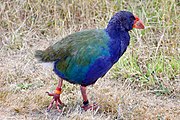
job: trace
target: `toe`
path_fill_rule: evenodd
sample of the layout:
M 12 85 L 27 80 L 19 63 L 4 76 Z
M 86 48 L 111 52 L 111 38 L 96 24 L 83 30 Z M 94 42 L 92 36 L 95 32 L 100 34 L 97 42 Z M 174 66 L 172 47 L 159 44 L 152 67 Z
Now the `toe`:
M 94 104 L 89 105 L 85 105 L 81 107 L 86 111 L 89 110 L 95 110 L 99 107 L 95 102 Z
M 60 109 L 58 102 L 57 100 L 56 102 L 56 107 L 58 111 L 58 112 L 62 112 Z
M 47 112 L 49 112 L 52 107 L 55 100 L 53 98 L 49 105 L 47 109 Z
M 46 92 L 49 96 L 54 96 L 56 94 L 52 93 Z

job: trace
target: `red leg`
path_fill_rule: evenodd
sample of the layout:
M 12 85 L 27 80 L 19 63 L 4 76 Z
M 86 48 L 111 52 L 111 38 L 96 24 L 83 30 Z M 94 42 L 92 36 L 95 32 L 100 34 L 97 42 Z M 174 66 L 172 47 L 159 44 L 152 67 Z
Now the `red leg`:
M 86 92 L 86 87 L 84 86 L 80 86 L 81 92 L 83 99 L 83 101 L 88 101 L 88 100 Z
M 63 83 L 63 79 L 60 79 L 58 83 L 58 86 L 56 87 L 61 88 Z
M 81 92 L 83 99 L 83 106 L 82 107 L 85 111 L 89 109 L 92 110 L 94 110 L 98 108 L 98 105 L 96 104 L 89 105 L 89 103 L 86 92 L 86 87 L 84 86 L 80 86 Z
M 62 105 L 64 105 L 61 101 L 60 99 L 61 89 L 63 83 L 63 79 L 60 79 L 57 87 L 55 91 L 55 93 L 51 93 L 47 92 L 49 96 L 53 96 L 53 98 L 50 104 L 47 109 L 48 113 L 49 112 L 53 105 L 53 104 L 55 100 L 56 106 L 56 107 L 60 113 L 61 111 L 59 107 L 60 103 Z

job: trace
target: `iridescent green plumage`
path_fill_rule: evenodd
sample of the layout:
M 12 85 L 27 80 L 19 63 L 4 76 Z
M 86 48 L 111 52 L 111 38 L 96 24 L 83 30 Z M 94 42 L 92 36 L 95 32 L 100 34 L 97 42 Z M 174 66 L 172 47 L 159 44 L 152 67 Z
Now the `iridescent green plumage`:
M 103 56 L 109 56 L 109 46 L 108 48 L 109 37 L 105 31 L 103 30 L 85 30 L 87 31 L 78 32 L 70 35 L 64 38 L 48 48 L 44 51 L 40 52 L 41 51 L 37 51 L 36 57 L 39 57 L 42 61 L 47 62 L 57 61 L 56 62 L 55 69 L 58 70 L 58 75 L 63 78 L 68 80 L 69 82 L 78 83 L 80 84 L 85 78 L 88 71 L 92 64 L 99 58 Z
M 109 39 L 104 30 L 85 30 L 87 31 L 77 32 L 66 37 L 56 43 L 52 46 L 48 47 L 45 51 L 42 51 L 42 54 L 39 50 L 37 51 L 35 56 L 40 58 L 43 62 L 51 62 L 61 58 L 61 59 L 65 59 L 67 57 L 77 55 L 77 57 L 82 55 L 85 57 L 81 58 L 82 59 L 86 59 L 87 61 L 79 61 L 79 63 L 83 64 L 87 63 L 89 61 L 84 55 L 88 54 L 89 55 L 97 56 L 99 53 L 100 52 L 99 49 L 107 49 L 107 43 Z M 41 53 L 39 57 L 39 52 Z M 77 53 L 78 51 L 78 55 Z

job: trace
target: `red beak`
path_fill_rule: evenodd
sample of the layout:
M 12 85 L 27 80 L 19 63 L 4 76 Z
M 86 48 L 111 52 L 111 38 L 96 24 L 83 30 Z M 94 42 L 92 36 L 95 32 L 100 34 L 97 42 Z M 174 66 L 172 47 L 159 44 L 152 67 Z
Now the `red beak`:
M 133 26 L 133 28 L 142 29 L 144 29 L 144 25 L 142 21 L 136 16 L 134 16 L 135 18 Z

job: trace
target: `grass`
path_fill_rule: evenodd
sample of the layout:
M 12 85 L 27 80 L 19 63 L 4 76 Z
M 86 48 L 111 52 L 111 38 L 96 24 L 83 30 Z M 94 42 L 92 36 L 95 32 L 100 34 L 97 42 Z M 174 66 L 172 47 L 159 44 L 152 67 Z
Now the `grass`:
M 180 33 L 180 2 L 177 0 L 151 0 L 153 1 L 135 0 L 75 0 L 71 1 L 67 0 L 63 1 L 51 0 L 36 0 L 32 1 L 28 0 L 2 0 L 0 3 L 0 107 L 0 119 L 78 119 L 76 120 L 86 119 L 156 119 L 160 120 L 165 119 L 170 119 L 174 120 L 179 118 L 179 94 L 180 90 L 179 86 L 180 80 L 180 47 L 179 43 Z M 90 112 L 83 112 L 79 109 L 82 102 L 79 86 L 64 82 L 62 100 L 67 105 L 63 110 L 63 114 L 58 113 L 54 108 L 48 115 L 45 110 L 51 99 L 44 92 L 54 90 L 57 84 L 57 76 L 53 73 L 51 69 L 42 67 L 42 65 L 37 63 L 34 57 L 34 51 L 38 49 L 44 49 L 69 34 L 86 29 L 102 28 L 106 27 L 107 23 L 114 13 L 120 10 L 128 10 L 139 16 L 145 23 L 146 29 L 141 31 L 139 30 L 133 30 L 130 32 L 131 38 L 131 42 L 126 52 L 105 77 L 101 79 L 92 87 L 88 87 L 88 93 L 91 102 L 98 102 L 101 107 L 98 111 Z

